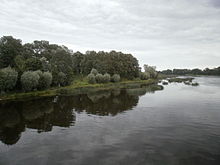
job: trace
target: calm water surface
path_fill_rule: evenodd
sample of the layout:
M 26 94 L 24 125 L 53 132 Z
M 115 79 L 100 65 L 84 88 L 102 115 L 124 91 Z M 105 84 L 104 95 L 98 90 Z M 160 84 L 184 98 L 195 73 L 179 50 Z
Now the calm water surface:
M 220 78 L 216 77 L 200 77 L 195 80 L 201 84 L 198 87 L 188 86 L 181 84 L 174 83 L 164 86 L 164 90 L 152 92 L 150 88 L 142 88 L 122 90 L 107 91 L 74 96 L 38 99 L 38 100 L 14 102 L 0 104 L 0 165 L 67 165 L 71 164 L 78 165 L 172 165 L 220 165 Z

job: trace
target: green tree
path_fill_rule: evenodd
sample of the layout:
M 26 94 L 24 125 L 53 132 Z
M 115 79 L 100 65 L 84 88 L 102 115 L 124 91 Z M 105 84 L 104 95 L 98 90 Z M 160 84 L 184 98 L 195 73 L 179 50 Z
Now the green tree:
M 105 74 L 103 73 L 108 73 L 111 75 L 116 74 L 120 74 L 122 77 L 130 79 L 137 77 L 138 77 L 139 73 L 139 65 L 137 59 L 130 54 L 124 54 L 120 52 L 112 51 L 108 53 L 109 52 L 105 52 L 101 51 L 97 53 L 98 52 L 92 51 L 87 51 L 82 62 L 82 71 L 85 75 L 89 74 L 92 68 L 96 68 L 100 73 Z
M 154 66 L 150 66 L 145 64 L 144 67 L 145 73 L 148 73 L 150 76 L 150 78 L 157 78 L 158 74 L 156 70 L 156 67 Z
M 172 70 L 169 69 L 161 71 L 162 74 L 170 75 L 173 74 Z
M 82 62 L 84 58 L 84 55 L 78 51 L 71 56 L 72 57 L 73 69 L 75 74 L 82 74 Z
M 98 71 L 97 70 L 93 68 L 90 73 L 96 76 L 98 73 Z
M 90 73 L 87 77 L 89 83 L 91 84 L 95 84 L 96 83 L 96 79 L 94 74 Z
M 67 77 L 65 73 L 61 72 L 54 74 L 53 77 L 53 84 L 57 86 L 63 86 L 67 85 Z
M 25 58 L 21 55 L 17 55 L 19 56 L 16 56 L 14 60 L 15 64 L 15 66 L 16 70 L 20 73 L 23 73 L 25 71 L 26 67 Z
M 52 74 L 49 72 L 40 72 L 42 73 L 38 72 L 40 73 L 39 76 L 40 77 L 38 83 L 38 89 L 40 89 L 40 90 L 49 88 L 52 83 Z
M 95 77 L 97 83 L 104 83 L 104 76 L 101 74 L 97 74 Z
M 38 84 L 40 78 L 39 73 L 32 71 L 27 71 L 23 73 L 21 77 L 21 84 L 24 91 L 30 91 L 37 88 Z
M 6 67 L 8 68 L 1 69 L 0 72 L 0 91 L 5 91 L 12 90 L 15 86 L 17 81 L 18 75 L 18 74 L 15 70 L 10 67 Z
M 42 64 L 39 58 L 33 57 L 28 59 L 27 59 L 25 63 L 26 69 L 26 71 L 31 71 L 42 70 L 43 66 L 42 68 Z
M 21 40 L 13 38 L 12 36 L 4 36 L 0 38 L 0 68 L 8 67 L 9 66 L 14 67 L 15 65 L 14 60 L 15 56 L 20 55 L 22 54 L 23 49 L 22 45 Z
M 111 77 L 111 81 L 114 82 L 119 82 L 120 80 L 120 75 L 119 74 L 115 74 Z
M 150 73 L 148 72 L 140 72 L 140 79 L 142 80 L 146 80 L 150 78 Z
M 51 66 L 48 60 L 44 57 L 40 58 L 40 59 L 42 66 L 42 71 L 47 72 L 45 71 L 50 71 L 51 70 Z
M 201 70 L 197 68 L 196 69 L 192 69 L 191 72 L 191 74 L 199 75 L 202 74 L 202 70 Z
M 52 58 L 51 59 L 50 64 L 51 62 L 51 70 L 54 78 L 54 75 L 60 72 L 64 73 L 66 78 L 65 83 L 67 85 L 71 83 L 72 82 L 73 74 L 74 76 L 73 65 L 71 56 L 71 52 L 65 47 L 64 47 L 57 49 L 55 53 L 54 53 Z
M 103 75 L 104 83 L 106 83 L 110 82 L 111 78 L 110 74 L 106 73 Z

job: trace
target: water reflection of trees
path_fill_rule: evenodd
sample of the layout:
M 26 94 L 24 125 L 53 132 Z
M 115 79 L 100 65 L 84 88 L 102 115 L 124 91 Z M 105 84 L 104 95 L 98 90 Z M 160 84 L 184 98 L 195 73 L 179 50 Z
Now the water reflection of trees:
M 107 91 L 91 92 L 86 95 L 74 96 L 71 98 L 73 106 L 77 112 L 80 112 L 85 111 L 90 114 L 99 115 L 103 116 L 106 115 L 112 115 L 112 116 L 116 115 L 121 112 L 131 109 L 138 104 L 138 96 L 131 96 L 127 94 L 125 90 L 114 90 L 112 91 Z
M 30 101 L 12 102 L 4 104 L 0 104 L 0 140 L 4 143 L 10 145 L 14 144 L 18 141 L 20 137 L 22 132 L 27 128 L 35 129 L 39 132 L 44 132 L 51 131 L 54 126 L 64 127 L 68 127 L 75 124 L 75 115 L 72 110 L 69 103 L 61 100 L 57 103 L 53 103 L 53 98 L 48 98 L 46 99 L 34 100 Z
M 21 132 L 23 132 L 25 128 L 23 121 L 22 123 L 21 115 L 17 110 L 15 106 L 11 104 L 7 105 L 0 105 L 0 140 L 4 143 L 10 145 L 15 144 L 19 139 L 21 135 Z
M 55 99 L 53 98 L 46 98 L 29 101 L 10 102 L 5 104 L 0 104 L 0 140 L 4 143 L 10 145 L 14 144 L 18 141 L 20 137 L 22 132 L 27 128 L 35 129 L 39 132 L 47 132 L 52 130 L 54 126 L 65 127 L 69 127 L 75 123 L 75 112 L 82 112 L 84 111 L 89 114 L 104 116 L 108 115 L 113 116 L 125 111 L 130 110 L 138 104 L 139 96 L 143 95 L 147 92 L 152 92 L 151 88 L 145 88 L 125 89 L 117 89 L 110 91 L 105 90 L 96 92 L 90 92 L 86 94 L 77 95 L 73 96 L 61 96 Z

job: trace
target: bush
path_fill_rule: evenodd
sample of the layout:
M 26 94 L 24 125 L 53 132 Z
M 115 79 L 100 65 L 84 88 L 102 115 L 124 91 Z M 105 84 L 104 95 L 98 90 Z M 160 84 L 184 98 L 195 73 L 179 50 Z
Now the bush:
M 156 70 L 156 68 L 157 67 L 153 66 L 144 65 L 144 68 L 145 72 L 149 74 L 150 76 L 150 78 L 157 78 L 158 74 Z
M 38 84 L 38 89 L 45 89 L 49 88 L 52 82 L 52 74 L 49 72 L 43 72 L 45 73 L 40 72 L 42 73 L 38 76 L 40 76 Z
M 34 89 L 38 86 L 38 81 L 39 83 L 40 75 L 39 77 L 40 72 L 26 71 L 28 72 L 24 72 L 21 77 L 21 84 L 24 91 L 30 91 Z
M 140 72 L 140 79 L 142 80 L 146 80 L 150 78 L 150 74 L 146 72 Z
M 65 73 L 61 72 L 59 72 L 57 76 L 58 83 L 59 87 L 61 84 L 61 86 L 65 86 L 67 83 L 67 77 Z
M 90 73 L 87 77 L 89 83 L 91 84 L 95 84 L 96 82 L 96 78 L 94 74 Z
M 101 74 L 97 74 L 95 77 L 97 83 L 104 83 L 104 76 Z
M 0 72 L 0 91 L 5 91 L 10 90 L 14 88 L 16 84 L 18 76 L 18 74 L 15 70 L 10 67 L 6 67 L 8 68 L 1 69 Z
M 98 73 L 98 71 L 97 70 L 93 68 L 90 73 L 96 76 Z
M 38 74 L 39 77 L 41 77 L 43 73 L 42 71 L 38 70 L 37 71 L 33 71 Z
M 120 75 L 118 74 L 114 74 L 111 79 L 113 83 L 114 82 L 119 82 L 120 80 Z
M 110 74 L 106 73 L 105 73 L 103 77 L 104 84 L 105 83 L 106 83 L 110 82 L 111 78 Z

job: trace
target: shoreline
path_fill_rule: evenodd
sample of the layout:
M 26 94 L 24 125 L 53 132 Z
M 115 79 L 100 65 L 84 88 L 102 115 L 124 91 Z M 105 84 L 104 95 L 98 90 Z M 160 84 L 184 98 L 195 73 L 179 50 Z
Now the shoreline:
M 0 103 L 6 101 L 13 101 L 25 99 L 31 99 L 45 97 L 49 97 L 63 95 L 67 95 L 82 94 L 91 91 L 98 90 L 96 91 L 105 90 L 110 90 L 118 88 L 129 88 L 141 86 L 146 86 L 156 84 L 158 81 L 158 79 L 149 79 L 147 80 L 131 80 L 123 81 L 116 83 L 95 84 L 91 84 L 75 83 L 71 85 L 63 87 L 61 87 L 53 88 L 41 91 L 22 92 L 16 93 L 12 93 L 1 95 L 0 96 Z

